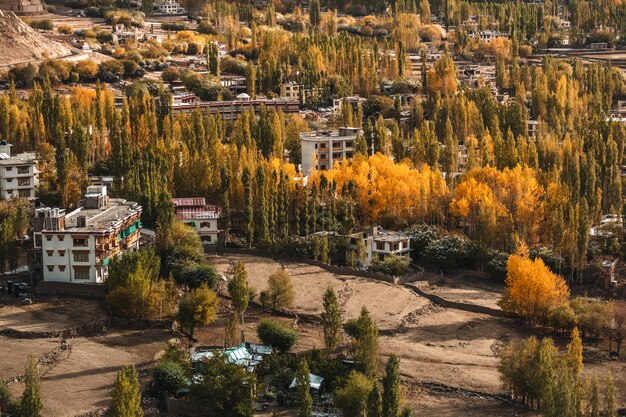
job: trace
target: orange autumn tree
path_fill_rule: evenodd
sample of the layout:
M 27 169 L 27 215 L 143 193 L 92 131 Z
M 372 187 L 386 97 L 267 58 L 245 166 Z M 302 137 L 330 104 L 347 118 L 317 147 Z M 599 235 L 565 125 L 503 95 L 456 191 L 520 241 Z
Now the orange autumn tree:
M 427 164 L 416 169 L 408 160 L 397 163 L 388 157 L 378 153 L 368 158 L 357 156 L 351 161 L 345 160 L 335 164 L 331 170 L 313 172 L 309 178 L 309 182 L 319 184 L 322 173 L 330 184 L 334 179 L 337 183 L 337 189 L 342 189 L 343 185 L 350 181 L 354 184 L 356 191 L 356 203 L 368 222 L 379 223 L 408 224 L 418 222 L 435 223 L 442 220 L 448 190 L 440 171 L 431 169 Z
M 550 271 L 540 258 L 530 260 L 525 248 L 510 256 L 507 265 L 507 273 L 505 293 L 498 303 L 504 311 L 514 312 L 527 319 L 533 324 L 545 323 L 550 312 L 557 308 L 566 304 L 569 296 L 569 289 L 564 279 L 560 276 Z
M 455 189 L 449 212 L 467 229 L 468 236 L 481 244 L 502 250 L 510 249 L 513 241 L 519 237 L 524 242 L 531 245 L 539 243 L 541 225 L 543 220 L 545 191 L 536 178 L 536 173 L 533 169 L 519 166 L 502 170 L 489 166 L 474 169 L 467 173 Z

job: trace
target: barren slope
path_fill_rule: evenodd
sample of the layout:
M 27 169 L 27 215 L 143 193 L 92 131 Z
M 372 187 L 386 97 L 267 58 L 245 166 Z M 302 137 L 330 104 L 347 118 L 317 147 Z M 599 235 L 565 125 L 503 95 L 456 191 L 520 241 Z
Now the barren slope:
M 33 61 L 37 61 L 43 58 L 45 52 L 49 58 L 61 57 L 71 54 L 71 49 L 58 42 L 48 39 L 33 29 L 20 19 L 12 12 L 0 11 L 0 65 L 11 65 Z

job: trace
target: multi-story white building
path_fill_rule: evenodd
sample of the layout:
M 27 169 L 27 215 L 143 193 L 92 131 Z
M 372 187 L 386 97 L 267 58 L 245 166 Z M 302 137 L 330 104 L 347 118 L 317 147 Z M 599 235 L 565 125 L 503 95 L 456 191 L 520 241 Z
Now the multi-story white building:
M 393 231 L 387 231 L 377 226 L 363 232 L 350 235 L 350 242 L 348 246 L 348 250 L 357 250 L 360 239 L 364 245 L 365 249 L 364 259 L 361 260 L 361 266 L 369 267 L 374 259 L 382 260 L 391 254 L 402 256 L 409 256 L 410 252 L 410 238 L 406 235 L 402 233 Z
M 158 13 L 169 14 L 184 14 L 187 12 L 185 8 L 181 6 L 179 2 L 175 0 L 163 0 L 155 5 Z
M 33 201 L 36 197 L 36 193 L 39 183 L 37 164 L 35 153 L 23 153 L 15 156 L 11 156 L 11 145 L 4 141 L 0 141 L 0 197 L 5 200 L 10 200 L 14 198 L 23 198 Z
M 103 283 L 108 275 L 108 264 L 111 259 L 126 251 L 138 249 L 141 224 L 140 219 L 142 208 L 135 202 L 109 197 L 105 186 L 89 186 L 80 207 L 68 214 L 64 209 L 52 208 L 41 208 L 36 210 L 34 222 L 34 248 L 41 251 L 41 255 L 32 267 L 40 271 L 33 271 L 33 275 L 43 277 L 43 281 L 51 281 L 77 283 Z
M 207 205 L 205 199 L 200 197 L 192 198 L 173 198 L 176 219 L 195 229 L 199 235 L 202 242 L 210 245 L 217 244 L 221 231 L 218 226 L 218 222 L 221 217 L 221 208 L 215 205 Z
M 358 128 L 348 127 L 341 127 L 336 131 L 329 131 L 307 132 L 301 134 L 301 151 L 302 158 L 301 171 L 304 175 L 308 175 L 313 169 L 320 170 L 327 170 L 332 168 L 334 162 L 352 158 L 354 150 L 354 142 L 358 134 L 362 134 L 362 130 Z

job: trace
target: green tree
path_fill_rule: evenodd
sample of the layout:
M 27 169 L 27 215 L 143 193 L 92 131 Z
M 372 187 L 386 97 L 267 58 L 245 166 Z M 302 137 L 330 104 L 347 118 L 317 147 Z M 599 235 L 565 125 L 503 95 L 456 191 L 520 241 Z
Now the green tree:
M 263 344 L 271 346 L 279 351 L 283 353 L 289 351 L 295 344 L 297 342 L 298 336 L 297 332 L 292 328 L 274 320 L 268 319 L 262 319 L 257 326 L 257 335 Z
M 367 403 L 367 410 L 366 417 L 382 417 L 383 413 L 382 408 L 382 400 L 378 384 L 377 382 L 374 382 L 372 390 L 368 396 Z
M 367 399 L 372 390 L 372 386 L 373 382 L 366 376 L 359 372 L 352 371 L 349 375 L 344 385 L 335 390 L 333 398 L 334 403 L 342 412 L 344 417 L 361 417 L 367 408 Z
M 197 326 L 205 326 L 213 321 L 217 310 L 218 302 L 217 295 L 208 288 L 206 284 L 202 284 L 201 286 L 193 290 L 187 294 L 180 300 L 176 320 L 180 323 L 181 327 L 189 329 L 191 338 L 194 338 L 194 331 Z
M 388 360 L 386 367 L 386 373 L 382 382 L 383 387 L 382 402 L 382 417 L 398 417 L 400 409 L 401 393 L 400 379 L 399 362 L 398 358 L 394 355 L 391 355 Z
M 123 367 L 118 373 L 114 385 L 112 395 L 112 402 L 110 408 L 110 415 L 113 417 L 143 417 L 143 411 L 141 407 L 141 395 L 139 389 L 139 383 L 137 371 L 133 366 L 129 365 Z
M 190 399 L 195 406 L 200 416 L 205 417 L 252 417 L 254 410 L 254 389 L 256 382 L 254 374 L 237 364 L 227 363 L 224 357 L 219 354 L 206 361 L 202 371 L 202 377 L 201 382 L 192 384 L 190 390 Z
M 579 376 L 582 370 L 583 366 L 583 351 L 582 342 L 579 331 L 577 327 L 572 330 L 571 340 L 567 347 L 567 354 L 566 358 L 567 364 L 569 368 L 574 374 L 577 378 Z
M 605 388 L 604 406 L 604 410 L 603 417 L 618 417 L 617 408 L 615 394 L 615 388 L 613 379 L 611 373 L 609 372 L 606 377 Z
M 600 417 L 601 410 L 600 403 L 600 396 L 597 378 L 594 376 L 591 381 L 591 385 L 589 397 L 589 417 Z
M 41 417 L 42 403 L 40 385 L 40 378 L 39 373 L 35 359 L 31 356 L 29 356 L 27 361 L 24 384 L 25 382 L 25 389 L 20 402 L 20 412 L 22 416 L 37 417 Z
M 340 341 L 342 321 L 338 301 L 335 292 L 332 287 L 328 287 L 323 297 L 323 303 L 324 311 L 321 315 L 324 335 L 324 340 L 326 348 L 331 351 L 334 351 Z
M 182 366 L 178 363 L 166 360 L 160 360 L 155 366 L 152 372 L 154 389 L 159 395 L 172 394 L 176 393 L 180 389 L 184 387 L 187 382 L 187 376 Z
M 269 277 L 268 282 L 268 289 L 260 294 L 264 299 L 263 304 L 272 309 L 282 309 L 292 307 L 295 300 L 295 292 L 291 276 L 289 274 L 283 266 Z
M 321 17 L 320 4 L 319 0 L 312 0 L 309 5 L 309 13 L 310 23 L 312 27 L 316 28 L 319 26 Z
M 246 269 L 244 263 L 239 261 L 234 264 L 234 274 L 233 278 L 229 283 L 228 288 L 230 296 L 231 296 L 233 305 L 236 311 L 240 316 L 242 328 L 242 340 L 244 335 L 244 327 L 245 325 L 244 316 L 249 304 L 251 292 L 248 282 Z
M 360 362 L 366 375 L 372 376 L 376 375 L 378 359 L 378 329 L 367 308 L 363 306 L 359 318 L 354 323 L 353 331 L 351 335 L 353 339 L 351 351 L 355 359 Z
M 309 368 L 306 360 L 301 360 L 296 371 L 296 387 L 298 394 L 300 410 L 299 411 L 299 417 L 311 417 L 312 413 L 312 405 L 313 403 L 310 388 Z
M 8 387 L 4 381 L 0 381 L 0 413 L 4 412 L 6 413 L 9 409 L 9 408 L 12 403 L 12 396 L 10 391 Z
M 252 197 L 252 186 L 249 168 L 245 167 L 242 174 L 242 183 L 244 190 L 244 212 L 243 233 L 248 247 L 251 247 L 254 239 L 254 213 Z

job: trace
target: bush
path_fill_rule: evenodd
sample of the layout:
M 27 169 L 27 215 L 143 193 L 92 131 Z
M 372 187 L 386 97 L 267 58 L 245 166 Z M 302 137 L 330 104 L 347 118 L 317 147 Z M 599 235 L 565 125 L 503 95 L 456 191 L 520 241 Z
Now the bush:
M 88 59 L 88 60 L 79 61 L 75 67 L 77 73 L 82 81 L 90 81 L 95 79 L 97 75 L 99 70 L 99 66 L 93 61 Z
M 161 24 L 161 29 L 167 31 L 173 31 L 175 32 L 187 30 L 187 25 L 184 23 L 170 22 L 166 22 Z
M 44 20 L 34 20 L 30 22 L 30 26 L 35 29 L 46 30 L 48 31 L 53 29 L 53 24 L 51 20 L 47 19 L 42 19 Z
M 261 302 L 265 308 L 278 309 L 288 308 L 292 306 L 295 300 L 295 293 L 291 277 L 284 268 L 281 268 L 271 275 L 268 280 L 268 290 L 261 292 Z
M 373 272 L 381 272 L 393 276 L 401 276 L 406 275 L 409 271 L 410 258 L 407 256 L 402 256 L 394 254 L 390 254 L 382 260 L 374 259 L 370 268 Z
M 214 35 L 218 34 L 217 33 L 214 27 L 207 21 L 203 21 L 198 24 L 197 28 L 197 32 L 201 34 Z
M 413 225 L 410 229 L 403 232 L 411 238 L 411 243 L 412 257 L 415 259 L 419 258 L 426 247 L 434 241 L 440 239 L 442 236 L 442 232 L 437 226 L 424 224 Z
M 166 394 L 174 394 L 180 389 L 184 387 L 187 381 L 187 377 L 184 370 L 181 365 L 175 362 L 164 360 L 160 360 L 153 369 L 153 386 L 156 394 L 160 396 Z
M 199 288 L 202 284 L 206 284 L 208 288 L 213 289 L 215 288 L 219 280 L 219 276 L 217 271 L 211 264 L 205 263 L 200 264 L 193 264 L 185 266 L 175 277 L 177 284 L 186 286 L 190 289 Z
M 72 26 L 68 25 L 62 25 L 57 28 L 57 32 L 61 34 L 65 34 L 69 35 L 74 33 L 74 30 Z
M 472 262 L 472 257 L 475 251 L 474 245 L 470 240 L 463 236 L 455 235 L 449 235 L 432 242 L 425 248 L 423 257 L 435 266 L 445 270 L 452 269 L 464 266 L 471 266 Z
M 297 332 L 293 329 L 276 321 L 269 319 L 263 319 L 258 323 L 257 332 L 258 336 L 264 345 L 268 345 L 276 349 L 282 353 L 289 351 L 295 344 L 298 338 Z
M 180 71 L 175 67 L 171 67 L 167 68 L 162 72 L 161 77 L 164 82 L 172 82 L 177 80 L 180 76 Z
M 119 80 L 124 74 L 124 67 L 122 63 L 117 60 L 110 60 L 102 62 L 99 66 L 98 78 L 102 81 L 107 82 L 115 82 Z

